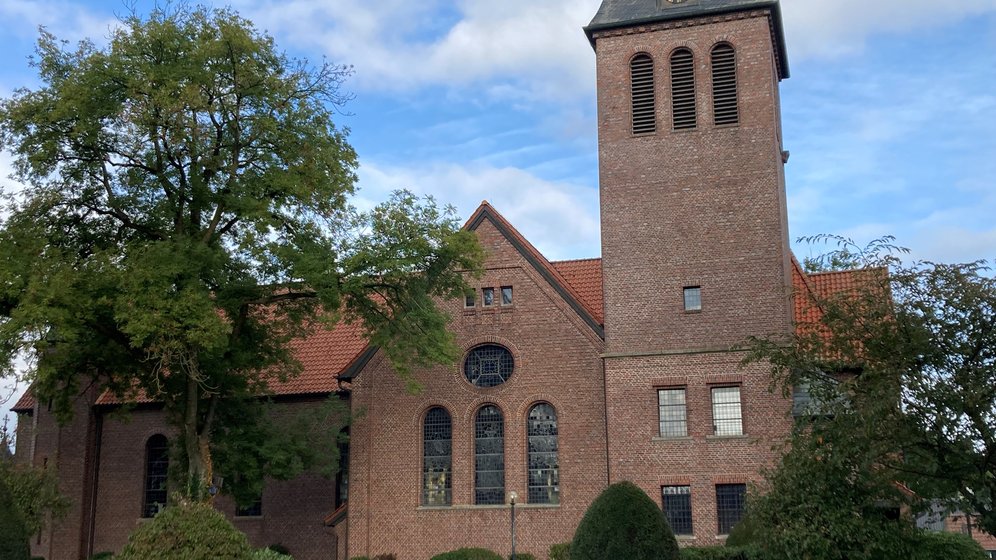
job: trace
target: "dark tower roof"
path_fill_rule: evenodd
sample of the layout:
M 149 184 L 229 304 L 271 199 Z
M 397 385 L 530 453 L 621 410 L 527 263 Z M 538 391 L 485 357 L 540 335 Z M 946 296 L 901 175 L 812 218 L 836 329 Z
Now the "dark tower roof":
M 778 57 L 780 79 L 789 78 L 789 72 L 779 0 L 688 0 L 678 3 L 672 3 L 666 0 L 603 0 L 598 11 L 590 23 L 584 29 L 590 41 L 594 44 L 594 32 L 653 23 L 685 19 L 758 9 L 769 9 L 772 15 L 773 35 Z

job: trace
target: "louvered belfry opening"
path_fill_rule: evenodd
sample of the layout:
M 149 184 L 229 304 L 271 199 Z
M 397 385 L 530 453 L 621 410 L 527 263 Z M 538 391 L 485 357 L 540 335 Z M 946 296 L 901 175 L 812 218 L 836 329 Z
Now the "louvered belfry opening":
M 645 54 L 638 54 L 632 58 L 631 65 L 632 130 L 634 134 L 651 134 L 656 132 L 656 119 L 654 73 L 654 67 L 652 58 Z
M 694 129 L 697 125 L 696 100 L 694 69 L 694 60 L 692 52 L 687 49 L 678 49 L 671 55 L 671 85 L 673 130 L 680 130 Z
M 730 125 L 739 123 L 738 98 L 736 68 L 736 54 L 734 49 L 731 45 L 723 43 L 714 47 L 711 54 L 713 87 L 714 119 L 716 125 Z

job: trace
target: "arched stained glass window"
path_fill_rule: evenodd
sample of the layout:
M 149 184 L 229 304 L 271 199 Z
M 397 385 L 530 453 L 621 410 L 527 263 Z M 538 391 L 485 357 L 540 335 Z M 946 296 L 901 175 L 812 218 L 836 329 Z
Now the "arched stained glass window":
M 502 346 L 490 344 L 475 347 L 468 353 L 464 363 L 464 373 L 467 380 L 477 387 L 486 388 L 497 386 L 502 384 L 508 380 L 512 374 L 514 367 L 514 360 L 510 351 Z
M 478 411 L 475 422 L 475 505 L 499 505 L 505 503 L 504 448 L 504 426 L 502 413 L 499 408 L 493 405 L 488 405 L 483 407 Z
M 558 427 L 556 411 L 551 404 L 543 403 L 534 406 L 528 414 L 528 503 L 541 504 L 558 504 L 560 499 L 558 448 Z
M 142 516 L 146 518 L 153 517 L 167 505 L 167 487 L 169 462 L 168 458 L 169 444 L 167 438 L 159 433 L 149 438 L 146 445 L 145 461 L 145 480 L 142 511 Z
M 739 120 L 736 62 L 736 54 L 733 46 L 722 42 L 714 47 L 711 54 L 713 91 L 714 120 L 716 125 L 726 125 L 737 124 Z
M 423 465 L 422 506 L 451 506 L 452 494 L 452 426 L 450 414 L 442 407 L 436 407 L 429 410 L 425 417 L 423 429 Z

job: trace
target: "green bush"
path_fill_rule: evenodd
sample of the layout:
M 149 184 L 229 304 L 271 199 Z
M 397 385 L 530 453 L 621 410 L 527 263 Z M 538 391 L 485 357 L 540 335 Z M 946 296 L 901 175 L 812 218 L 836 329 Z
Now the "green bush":
M 761 556 L 757 552 L 750 548 L 730 546 L 714 546 L 710 547 L 691 547 L 681 548 L 680 555 L 681 560 L 761 560 Z
M 393 554 L 380 554 L 376 556 L 375 556 L 373 560 L 396 560 L 396 556 Z
M 660 507 L 649 498 L 646 493 L 631 482 L 621 482 L 610 486 L 591 504 L 577 529 L 570 548 L 571 560 L 679 560 L 678 545 Z
M 0 558 L 7 560 L 30 560 L 29 535 L 20 511 L 15 506 L 13 497 L 4 480 L 0 477 Z
M 287 556 L 291 556 L 290 550 L 285 546 L 279 543 L 268 545 L 268 549 L 283 555 Z
M 114 554 L 111 552 L 104 551 L 106 552 L 102 552 L 96 553 L 90 556 L 89 560 L 110 560 L 113 558 Z
M 570 560 L 570 543 L 563 543 L 561 544 L 556 544 L 551 546 L 548 553 L 549 560 Z
M 503 560 L 501 556 L 489 550 L 480 548 L 462 548 L 457 550 L 444 553 L 435 556 L 430 560 Z
M 934 532 L 923 531 L 917 540 L 917 546 L 911 560 L 985 560 L 989 557 L 983 548 L 969 536 L 961 533 Z
M 535 556 L 529 553 L 518 553 L 518 551 L 515 555 L 515 560 L 536 560 Z M 511 560 L 511 554 L 508 559 Z
M 758 538 L 757 535 L 758 530 L 756 517 L 747 514 L 731 530 L 725 542 L 726 546 L 731 547 L 742 547 L 751 545 L 757 543 Z
M 220 513 L 207 504 L 183 504 L 168 507 L 132 533 L 126 546 L 115 560 L 250 560 L 253 553 L 244 534 L 240 532 Z

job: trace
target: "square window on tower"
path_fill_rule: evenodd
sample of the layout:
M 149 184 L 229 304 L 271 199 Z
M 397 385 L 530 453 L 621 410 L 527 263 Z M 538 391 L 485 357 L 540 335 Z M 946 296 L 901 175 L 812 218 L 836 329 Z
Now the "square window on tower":
M 684 311 L 701 311 L 702 309 L 701 287 L 697 286 L 693 286 L 691 287 L 685 287 L 683 291 L 684 307 Z

